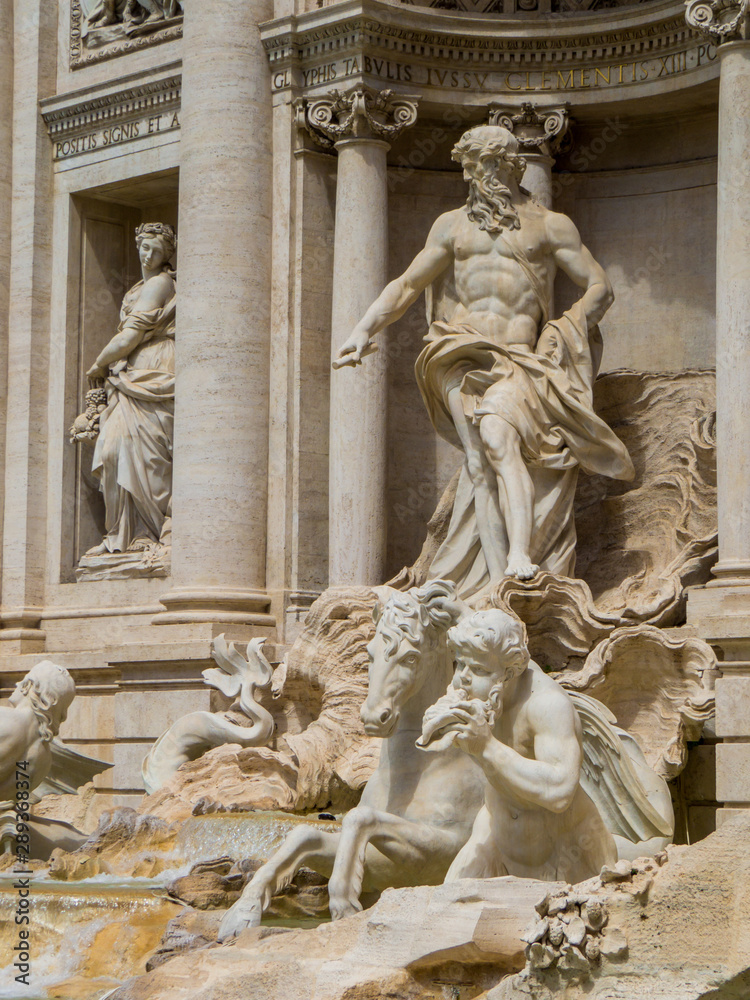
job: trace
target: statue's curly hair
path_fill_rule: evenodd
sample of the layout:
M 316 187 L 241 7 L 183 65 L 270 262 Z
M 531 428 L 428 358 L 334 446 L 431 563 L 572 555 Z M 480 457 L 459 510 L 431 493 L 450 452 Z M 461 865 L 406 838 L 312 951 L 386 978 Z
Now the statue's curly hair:
M 519 143 L 510 131 L 500 126 L 483 125 L 474 127 L 463 134 L 452 150 L 451 157 L 463 165 L 467 161 L 475 163 L 485 160 L 496 160 L 508 165 L 519 184 L 526 169 L 526 160 L 519 152 Z
M 151 238 L 159 238 L 163 244 L 167 258 L 171 258 L 175 253 L 177 246 L 177 236 L 175 230 L 170 224 L 155 222 L 153 223 L 143 223 L 136 228 L 136 242 L 139 246 L 144 239 Z

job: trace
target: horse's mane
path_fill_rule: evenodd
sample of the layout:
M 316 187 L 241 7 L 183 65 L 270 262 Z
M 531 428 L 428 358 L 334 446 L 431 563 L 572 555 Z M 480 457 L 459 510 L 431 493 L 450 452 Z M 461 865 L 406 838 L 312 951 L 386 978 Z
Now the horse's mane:
M 445 631 L 457 622 L 460 611 L 454 586 L 450 581 L 436 580 L 404 593 L 395 593 L 385 603 L 378 621 L 378 630 L 387 643 L 386 652 L 389 657 L 395 654 L 403 636 L 416 644 L 422 642 L 424 630 L 430 627 Z

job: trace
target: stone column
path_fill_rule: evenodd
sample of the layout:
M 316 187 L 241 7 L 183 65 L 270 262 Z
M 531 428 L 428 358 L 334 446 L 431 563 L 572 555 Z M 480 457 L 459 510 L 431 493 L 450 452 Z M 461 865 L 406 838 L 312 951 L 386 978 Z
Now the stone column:
M 721 652 L 721 677 L 716 683 L 716 736 L 732 740 L 716 746 L 716 798 L 725 804 L 716 821 L 739 807 L 747 809 L 750 802 L 750 419 L 750 339 L 747 332 L 750 327 L 750 75 L 750 44 L 745 3 L 722 0 L 691 0 L 685 13 L 689 25 L 707 35 L 719 48 L 720 72 L 717 198 L 716 343 L 717 451 L 719 560 L 714 570 L 716 580 L 689 593 L 688 621 Z
M 520 113 L 494 105 L 490 106 L 489 124 L 502 126 L 512 132 L 519 142 L 521 152 L 527 164 L 522 183 L 525 188 L 538 199 L 541 204 L 548 208 L 552 208 L 552 168 L 555 162 L 554 157 L 568 129 L 567 105 L 561 107 L 538 109 L 531 103 L 523 103 Z
M 338 151 L 332 316 L 331 358 L 335 360 L 343 343 L 388 281 L 387 180 L 388 143 L 416 120 L 416 102 L 395 96 L 386 91 L 379 93 L 360 87 L 346 95 L 310 103 L 299 107 L 299 122 L 318 143 Z M 331 377 L 329 462 L 329 585 L 382 583 L 385 571 L 387 428 L 387 368 L 384 330 L 378 337 L 379 350 L 366 358 L 361 366 L 333 371 Z
M 46 564 L 47 428 L 52 210 L 52 160 L 50 142 L 37 103 L 54 92 L 57 56 L 57 6 L 42 0 L 2 0 L 2 34 L 11 30 L 14 48 L 12 62 L 13 86 L 11 103 L 3 106 L 3 113 L 12 116 L 12 146 L 10 152 L 3 147 L 0 157 L 11 158 L 10 259 L 8 294 L 7 383 L 7 417 L 5 429 L 4 510 L 2 537 L 2 628 L 0 632 L 0 655 L 16 652 L 37 652 L 44 649 L 45 633 L 39 628 L 44 600 L 44 576 Z M 10 67 L 0 64 L 0 86 L 8 93 Z M 0 217 L 7 219 L 7 206 L 2 206 Z
M 155 624 L 211 623 L 271 626 L 265 587 L 265 542 L 267 523 L 268 436 L 272 203 L 272 110 L 269 71 L 257 25 L 273 16 L 273 0 L 228 3 L 224 0 L 203 0 L 185 5 L 178 262 L 179 295 L 176 343 L 176 398 L 173 497 L 172 590 L 161 599 L 168 611 L 154 618 Z
M 7 396 L 7 366 L 11 231 L 12 179 L 12 129 L 13 119 L 10 110 L 13 106 L 13 37 L 14 33 L 13 0 L 0 0 L 0 108 L 5 109 L 0 115 L 0 483 L 3 477 Z M 2 523 L 3 498 L 0 490 L 0 523 Z

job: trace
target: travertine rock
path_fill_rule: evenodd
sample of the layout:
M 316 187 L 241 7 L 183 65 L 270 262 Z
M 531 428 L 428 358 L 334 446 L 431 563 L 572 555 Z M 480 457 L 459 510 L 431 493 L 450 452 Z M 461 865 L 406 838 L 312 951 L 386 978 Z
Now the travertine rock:
M 717 553 L 715 445 L 715 379 L 712 371 L 689 370 L 675 373 L 642 373 L 620 370 L 600 377 L 594 384 L 594 409 L 616 432 L 628 449 L 637 473 L 632 485 L 600 476 L 579 476 L 575 507 L 577 535 L 575 581 L 544 572 L 531 580 L 506 579 L 493 591 L 491 604 L 512 610 L 527 624 L 531 656 L 547 668 L 579 667 L 594 645 L 618 626 L 643 622 L 664 627 L 682 624 L 685 616 L 685 586 L 707 582 Z M 418 561 L 391 582 L 395 586 L 419 585 L 431 577 L 430 564 L 448 531 L 447 509 L 452 507 L 458 482 L 455 477 L 441 500 Z
M 620 726 L 636 737 L 650 766 L 666 779 L 676 777 L 686 765 L 688 742 L 700 739 L 704 724 L 714 713 L 714 681 L 716 673 L 716 657 L 710 646 L 702 640 L 690 637 L 680 638 L 648 624 L 618 629 L 596 647 L 588 657 L 582 671 L 563 671 L 555 677 L 566 688 L 588 694 L 605 704 L 615 715 Z
M 362 587 L 328 590 L 310 609 L 303 632 L 287 654 L 285 686 L 274 714 L 281 733 L 270 748 L 227 745 L 210 751 L 198 760 L 183 765 L 154 795 L 145 798 L 139 810 L 171 821 L 191 815 L 201 799 L 200 811 L 271 809 L 300 812 L 328 808 L 339 811 L 357 804 L 359 793 L 377 764 L 379 741 L 366 737 L 358 713 L 367 693 L 367 645 L 375 631 L 371 613 L 377 598 L 372 590 Z M 303 731 L 291 732 L 293 722 Z
M 605 869 L 600 877 L 575 888 L 575 894 L 587 897 L 587 910 L 595 900 L 608 915 L 601 938 L 599 959 L 584 969 L 566 971 L 551 963 L 547 968 L 528 960 L 525 972 L 507 978 L 487 994 L 487 1000 L 578 1000 L 585 998 L 644 1000 L 739 1000 L 747 996 L 750 983 L 750 926 L 745 918 L 750 895 L 750 817 L 741 816 L 725 823 L 717 832 L 694 846 L 669 847 L 668 857 L 618 863 L 613 870 Z
M 362 914 L 310 930 L 285 931 L 263 927 L 247 931 L 232 944 L 204 950 L 170 960 L 147 975 L 130 981 L 112 995 L 111 1000 L 189 1000 L 327 1000 L 382 1000 L 383 996 L 406 1000 L 445 996 L 444 987 L 471 987 L 471 996 L 495 983 L 501 975 L 520 969 L 524 963 L 522 934 L 548 884 L 506 877 L 501 879 L 465 880 L 442 886 L 387 890 L 376 905 Z M 197 928 L 186 933 L 205 933 Z

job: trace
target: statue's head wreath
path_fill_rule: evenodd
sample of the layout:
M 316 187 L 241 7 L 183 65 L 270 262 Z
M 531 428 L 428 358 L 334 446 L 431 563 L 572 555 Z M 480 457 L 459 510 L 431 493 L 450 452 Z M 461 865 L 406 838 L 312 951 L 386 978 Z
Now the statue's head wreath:
M 155 222 L 157 223 L 146 223 L 139 225 L 136 229 L 136 241 L 139 245 L 143 239 L 150 238 L 158 238 L 162 240 L 167 258 L 171 258 L 175 253 L 177 246 L 177 237 L 174 228 L 168 224 Z

